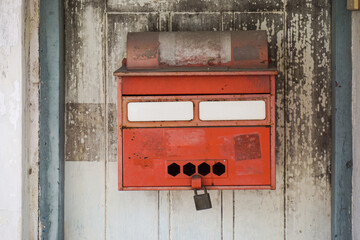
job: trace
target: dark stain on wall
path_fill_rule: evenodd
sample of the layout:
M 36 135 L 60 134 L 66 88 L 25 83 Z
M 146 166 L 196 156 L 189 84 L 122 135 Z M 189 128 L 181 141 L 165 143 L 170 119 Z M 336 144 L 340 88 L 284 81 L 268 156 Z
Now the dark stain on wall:
M 104 156 L 105 144 L 105 133 L 104 124 L 105 120 L 104 111 L 104 105 L 102 104 L 66 103 L 66 113 L 67 113 L 65 125 L 66 129 L 65 156 L 66 161 L 104 161 L 105 155 Z
M 117 150 L 117 121 L 117 108 L 116 104 L 110 103 L 108 105 L 107 116 L 107 120 L 108 124 L 107 127 L 108 137 L 107 142 L 108 148 L 107 155 L 108 161 L 115 162 L 117 162 L 117 155 L 118 157 Z
M 325 177 L 326 183 L 329 179 L 329 171 L 331 152 L 331 92 L 330 51 L 330 1 L 289 1 L 286 7 L 288 13 L 287 24 L 289 27 L 287 30 L 288 35 L 287 52 L 287 68 L 288 74 L 287 97 L 286 128 L 291 138 L 287 139 L 287 150 L 288 154 L 287 159 L 290 173 L 294 171 L 294 177 L 301 177 L 300 172 L 305 172 L 312 175 L 314 182 L 322 181 Z
M 218 31 L 222 29 L 221 24 L 221 14 L 219 13 L 200 13 L 202 14 L 196 13 L 174 13 L 172 17 L 172 26 L 171 24 L 172 31 Z

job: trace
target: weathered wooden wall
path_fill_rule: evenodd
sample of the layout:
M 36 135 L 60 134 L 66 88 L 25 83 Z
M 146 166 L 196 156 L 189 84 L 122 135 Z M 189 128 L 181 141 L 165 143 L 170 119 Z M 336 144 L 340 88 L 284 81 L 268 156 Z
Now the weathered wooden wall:
M 66 5 L 66 152 L 65 175 L 65 239 L 267 239 L 271 240 L 288 239 L 330 239 L 331 220 L 330 189 L 331 121 L 330 33 L 330 0 L 216 0 L 212 1 L 176 0 L 115 0 L 103 1 L 67 0 Z M 211 191 L 213 209 L 197 213 L 194 209 L 191 191 L 117 192 L 116 80 L 111 73 L 120 67 L 125 51 L 127 32 L 140 31 L 193 31 L 250 30 L 267 29 L 271 60 L 276 62 L 280 73 L 277 78 L 277 190 L 218 191 Z

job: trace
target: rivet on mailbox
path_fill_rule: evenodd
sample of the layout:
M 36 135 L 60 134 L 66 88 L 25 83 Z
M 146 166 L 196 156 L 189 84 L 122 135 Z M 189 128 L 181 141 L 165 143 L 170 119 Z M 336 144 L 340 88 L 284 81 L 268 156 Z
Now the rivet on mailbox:
M 197 207 L 197 201 L 207 200 L 202 210 L 211 207 L 210 197 L 206 190 L 219 189 L 275 189 L 275 78 L 277 71 L 269 67 L 267 38 L 266 31 L 237 31 L 233 32 L 184 32 L 162 33 L 129 33 L 127 40 L 127 58 L 124 66 L 114 73 L 118 80 L 118 100 L 117 105 L 118 127 L 118 190 L 170 190 L 199 189 L 203 187 L 205 194 L 193 196 Z

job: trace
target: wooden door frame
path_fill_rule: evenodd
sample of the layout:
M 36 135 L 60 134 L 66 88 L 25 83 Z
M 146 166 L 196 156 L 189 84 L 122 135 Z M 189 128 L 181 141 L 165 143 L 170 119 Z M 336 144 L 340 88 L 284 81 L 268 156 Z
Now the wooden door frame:
M 58 0 L 50 1 L 40 0 L 40 24 L 39 28 L 40 66 L 40 127 L 39 174 L 39 238 L 44 239 L 64 239 L 64 135 L 64 116 L 65 108 L 64 89 L 65 85 L 64 76 L 64 23 L 63 0 Z
M 40 161 L 39 172 L 39 186 L 40 190 L 39 203 L 39 217 L 42 239 L 64 239 L 64 108 L 64 10 L 63 1 L 59 0 L 53 1 L 40 0 L 40 30 L 39 34 L 40 54 L 40 77 L 41 81 L 40 98 L 40 148 L 39 157 Z M 352 218 L 351 214 L 352 198 L 352 158 L 351 91 L 352 74 L 351 57 L 351 12 L 346 9 L 346 1 L 340 1 L 332 0 L 332 72 L 333 94 L 332 147 L 333 151 L 332 164 L 332 176 L 331 180 L 332 192 L 332 239 L 352 239 Z
M 332 117 L 332 172 L 331 176 L 332 196 L 332 239 L 352 239 L 352 172 L 353 168 L 352 139 L 352 66 L 351 49 L 352 45 L 351 36 L 351 12 L 347 10 L 346 6 L 347 2 L 345 1 L 332 0 L 332 34 L 331 38 L 332 60 Z

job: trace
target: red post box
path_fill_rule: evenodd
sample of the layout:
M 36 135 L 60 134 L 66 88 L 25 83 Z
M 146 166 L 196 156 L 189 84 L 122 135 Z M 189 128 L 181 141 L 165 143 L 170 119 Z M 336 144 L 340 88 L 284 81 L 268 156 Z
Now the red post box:
M 126 65 L 114 73 L 118 80 L 118 176 L 119 190 L 155 190 L 200 188 L 203 184 L 208 189 L 275 189 L 275 79 L 276 71 L 268 68 L 268 51 L 266 31 L 242 31 L 234 32 L 132 33 L 128 35 Z

